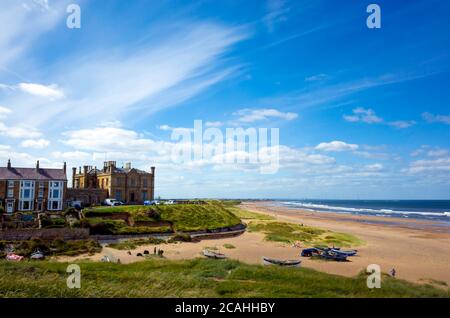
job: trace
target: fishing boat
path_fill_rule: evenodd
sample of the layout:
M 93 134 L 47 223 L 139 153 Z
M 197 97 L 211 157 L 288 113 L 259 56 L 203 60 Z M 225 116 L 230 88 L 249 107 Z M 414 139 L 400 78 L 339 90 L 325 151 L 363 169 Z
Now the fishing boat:
M 213 251 L 208 249 L 204 249 L 202 252 L 204 256 L 208 257 L 209 258 L 220 259 L 224 259 L 226 258 L 225 254 Z
M 279 260 L 266 257 L 263 257 L 263 264 L 266 265 L 276 265 L 286 267 L 299 267 L 301 263 L 301 260 Z
M 330 250 L 336 253 L 338 253 L 348 256 L 346 257 L 352 256 L 356 256 L 357 254 L 357 250 L 342 250 L 335 248 L 333 248 Z
M 35 250 L 30 256 L 30 259 L 37 260 L 43 260 L 45 257 L 44 253 L 40 250 L 39 249 Z

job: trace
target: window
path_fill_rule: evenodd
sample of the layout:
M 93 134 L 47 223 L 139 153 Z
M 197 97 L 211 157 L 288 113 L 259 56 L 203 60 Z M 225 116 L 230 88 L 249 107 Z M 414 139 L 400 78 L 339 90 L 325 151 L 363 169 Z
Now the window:
M 148 187 L 148 180 L 149 179 L 145 178 L 143 180 L 143 187 Z
M 34 191 L 35 183 L 34 181 L 26 180 L 24 180 L 20 182 L 19 204 L 19 210 L 24 211 L 26 211 L 33 210 L 34 198 L 35 189 Z
M 8 198 L 10 198 L 14 197 L 14 189 L 8 189 Z
M 121 201 L 122 199 L 122 191 L 120 190 L 116 190 L 115 193 L 115 199 Z
M 62 208 L 62 202 L 63 182 L 59 181 L 51 181 L 49 184 L 48 205 L 48 210 L 61 210 Z
M 145 201 L 147 200 L 148 196 L 148 195 L 147 191 L 142 191 L 142 200 Z
M 39 186 L 40 188 L 44 188 L 44 182 L 39 182 Z
M 39 189 L 38 196 L 39 198 L 43 198 L 44 194 L 44 190 L 43 189 Z
M 14 187 L 14 181 L 10 180 L 8 182 L 8 187 Z

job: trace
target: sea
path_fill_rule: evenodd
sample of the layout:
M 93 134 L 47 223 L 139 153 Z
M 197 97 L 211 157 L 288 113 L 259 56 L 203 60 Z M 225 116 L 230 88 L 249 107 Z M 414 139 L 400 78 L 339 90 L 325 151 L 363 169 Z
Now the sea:
M 330 213 L 352 214 L 357 215 L 370 215 L 375 216 L 405 218 L 436 221 L 445 223 L 450 226 L 450 200 L 333 200 L 303 199 L 301 200 L 275 200 L 273 204 L 295 209 L 299 209 L 319 212 Z

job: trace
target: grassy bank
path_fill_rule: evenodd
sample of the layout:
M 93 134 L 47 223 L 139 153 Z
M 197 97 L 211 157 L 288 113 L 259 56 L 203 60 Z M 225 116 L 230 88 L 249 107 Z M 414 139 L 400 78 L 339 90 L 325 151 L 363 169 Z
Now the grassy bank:
M 15 263 L 0 261 L 0 297 L 450 297 L 449 292 L 435 288 L 430 285 L 418 285 L 387 277 L 382 278 L 382 289 L 367 289 L 365 274 L 353 278 L 349 278 L 331 275 L 304 268 L 283 268 L 248 265 L 235 261 L 220 261 L 204 259 L 198 259 L 186 261 L 172 261 L 156 259 L 150 259 L 145 261 L 126 265 L 106 263 L 80 262 L 81 272 L 81 289 L 67 289 L 66 284 L 67 275 L 66 270 L 68 264 L 53 262 L 31 262 Z
M 167 232 L 171 231 L 182 232 L 209 230 L 237 225 L 241 222 L 240 218 L 233 214 L 228 207 L 219 202 L 211 202 L 202 205 L 192 204 L 160 205 L 156 206 L 130 206 L 98 207 L 92 208 L 85 211 L 86 218 L 85 223 L 91 228 L 91 232 L 98 234 L 137 234 Z M 128 219 L 111 219 L 116 214 L 121 214 Z M 130 221 L 135 224 L 130 226 Z M 140 225 L 140 223 L 145 223 L 145 225 Z

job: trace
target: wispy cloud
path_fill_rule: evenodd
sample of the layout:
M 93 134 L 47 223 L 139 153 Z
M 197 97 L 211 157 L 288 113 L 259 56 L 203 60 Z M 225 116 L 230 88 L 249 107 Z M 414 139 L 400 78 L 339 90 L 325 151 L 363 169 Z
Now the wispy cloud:
M 290 121 L 296 119 L 298 116 L 298 114 L 291 112 L 283 112 L 273 108 L 269 109 L 251 109 L 245 108 L 247 109 L 242 109 L 237 111 L 232 114 L 238 116 L 237 121 L 243 123 L 251 123 L 253 122 L 267 120 L 271 118 L 281 119 Z
M 319 144 L 314 149 L 329 152 L 333 152 L 352 151 L 356 150 L 360 147 L 356 144 L 351 144 L 341 141 L 333 141 L 329 142 L 323 142 Z
M 352 115 L 344 115 L 343 117 L 346 121 L 355 123 L 360 122 L 370 124 L 383 124 L 397 128 L 402 129 L 410 127 L 416 124 L 416 122 L 412 120 L 407 120 L 386 121 L 382 118 L 376 115 L 375 111 L 371 109 L 367 109 L 359 107 L 352 110 Z
M 431 113 L 425 112 L 422 114 L 423 119 L 430 123 L 441 123 L 445 124 L 450 125 L 450 115 L 435 115 Z

